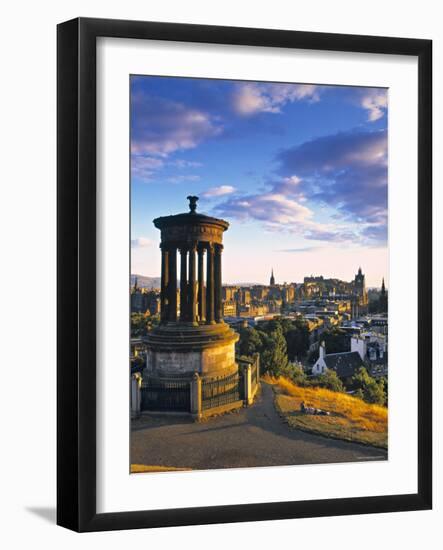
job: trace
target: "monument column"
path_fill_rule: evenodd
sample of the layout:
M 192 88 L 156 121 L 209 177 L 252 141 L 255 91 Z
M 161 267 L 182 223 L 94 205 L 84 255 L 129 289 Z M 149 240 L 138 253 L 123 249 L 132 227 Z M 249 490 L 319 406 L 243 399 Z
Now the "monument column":
M 212 324 L 215 322 L 214 319 L 214 247 L 212 243 L 209 243 L 207 249 L 207 269 L 206 302 L 206 324 Z
M 166 322 L 168 318 L 168 311 L 167 288 L 169 280 L 168 259 L 168 250 L 162 247 L 161 250 L 161 322 Z
M 196 289 L 196 271 L 195 267 L 196 251 L 196 246 L 194 243 L 189 250 L 189 274 L 188 297 L 188 310 L 189 314 L 188 318 L 190 322 L 195 323 L 196 321 L 196 300 L 197 296 Z
M 217 323 L 221 322 L 223 318 L 222 297 L 222 284 L 221 263 L 222 245 L 215 245 L 214 270 L 215 286 L 214 290 L 215 314 L 215 320 Z
M 183 247 L 184 248 L 180 248 L 180 255 L 181 259 L 180 266 L 180 321 L 185 322 L 187 319 L 187 249 Z
M 199 321 L 203 321 L 205 317 L 204 282 L 204 249 L 201 245 L 198 249 L 198 310 L 198 317 Z
M 222 320 L 222 299 L 221 254 L 224 232 L 230 227 L 227 221 L 196 212 L 197 196 L 189 196 L 189 211 L 160 217 L 153 220 L 154 226 L 160 230 L 161 274 L 161 285 L 162 322 L 148 331 L 144 339 L 146 346 L 146 367 L 143 373 L 144 381 L 148 387 L 154 383 L 158 390 L 154 399 L 143 399 L 141 409 L 175 411 L 181 403 L 170 399 L 168 390 L 172 381 L 191 380 L 191 402 L 185 408 L 199 418 L 201 406 L 198 402 L 207 383 L 218 380 L 217 388 L 212 392 L 214 397 L 231 390 L 231 376 L 238 374 L 238 365 L 235 360 L 235 345 L 240 336 Z
M 177 247 L 171 247 L 168 254 L 168 269 L 169 273 L 168 292 L 168 321 L 173 322 L 177 322 L 177 260 L 176 262 L 177 254 Z

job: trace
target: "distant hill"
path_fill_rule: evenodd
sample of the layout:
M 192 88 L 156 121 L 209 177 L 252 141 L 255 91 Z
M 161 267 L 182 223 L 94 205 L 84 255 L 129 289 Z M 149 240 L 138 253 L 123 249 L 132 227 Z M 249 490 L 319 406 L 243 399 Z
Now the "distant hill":
M 243 287 L 260 286 L 263 284 L 255 282 L 254 283 L 246 282 L 236 282 L 234 283 L 223 283 L 223 286 L 236 286 Z
M 161 284 L 161 280 L 160 277 L 151 277 L 135 274 L 131 274 L 131 286 L 135 285 L 135 279 L 137 278 L 138 287 L 143 288 L 151 289 L 152 288 L 160 288 Z
M 160 288 L 161 284 L 161 281 L 160 277 L 150 277 L 137 274 L 131 274 L 131 286 L 135 285 L 135 279 L 137 278 L 138 287 L 151 289 L 152 288 Z M 224 286 L 234 286 L 247 287 L 259 285 L 260 283 L 237 282 L 235 283 L 224 283 Z

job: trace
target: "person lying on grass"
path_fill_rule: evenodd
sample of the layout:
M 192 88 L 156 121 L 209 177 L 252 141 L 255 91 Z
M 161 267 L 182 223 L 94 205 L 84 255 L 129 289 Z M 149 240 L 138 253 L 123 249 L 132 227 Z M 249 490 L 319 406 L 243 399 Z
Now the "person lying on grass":
M 324 410 L 313 407 L 307 406 L 305 405 L 304 401 L 302 401 L 300 407 L 300 409 L 303 414 L 320 415 L 325 415 L 329 416 L 331 414 L 327 411 L 324 411 Z

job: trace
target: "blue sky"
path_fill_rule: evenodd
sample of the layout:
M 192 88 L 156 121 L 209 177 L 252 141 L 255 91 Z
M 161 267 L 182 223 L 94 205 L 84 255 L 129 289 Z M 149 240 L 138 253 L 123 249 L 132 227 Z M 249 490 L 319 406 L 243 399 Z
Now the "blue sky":
M 198 211 L 228 220 L 231 225 L 225 236 L 223 282 L 267 282 L 273 266 L 277 282 L 301 282 L 305 275 L 320 274 L 350 280 L 361 264 L 370 286 L 379 286 L 382 277 L 388 278 L 387 231 L 387 89 L 371 88 L 141 76 L 131 76 L 131 272 L 156 277 L 160 274 L 159 233 L 152 224 L 154 217 L 187 211 L 186 195 L 199 195 Z

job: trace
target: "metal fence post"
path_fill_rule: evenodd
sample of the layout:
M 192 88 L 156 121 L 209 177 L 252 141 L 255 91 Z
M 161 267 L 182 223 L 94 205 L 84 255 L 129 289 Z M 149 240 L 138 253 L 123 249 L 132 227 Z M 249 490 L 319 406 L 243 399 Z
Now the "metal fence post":
M 195 420 L 200 420 L 202 416 L 202 381 L 198 373 L 194 373 L 193 379 L 190 384 L 190 394 L 191 408 L 191 412 Z
M 134 373 L 131 377 L 131 414 L 132 418 L 136 418 L 140 415 L 141 405 L 141 390 L 142 378 L 140 373 Z
M 254 361 L 256 365 L 257 371 L 257 384 L 259 384 L 260 376 L 260 354 L 256 352 L 253 357 L 254 357 Z

